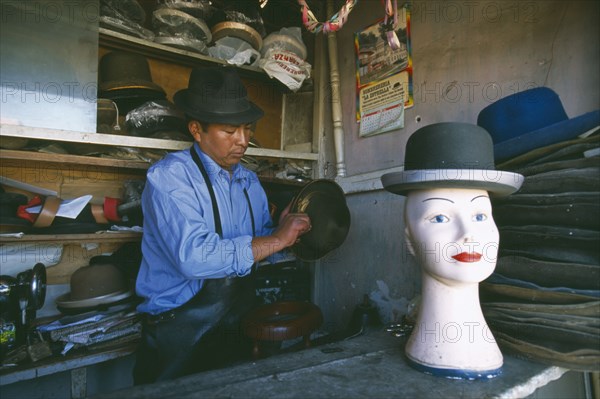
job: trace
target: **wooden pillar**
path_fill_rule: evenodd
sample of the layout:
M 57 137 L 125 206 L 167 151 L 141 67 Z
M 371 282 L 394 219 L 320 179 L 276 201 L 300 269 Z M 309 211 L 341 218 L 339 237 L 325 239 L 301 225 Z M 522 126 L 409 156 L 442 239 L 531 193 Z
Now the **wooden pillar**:
M 328 46 L 330 66 L 330 78 L 332 98 L 332 115 L 333 125 L 334 145 L 336 160 L 336 173 L 337 177 L 346 177 L 346 168 L 344 156 L 344 133 L 342 119 L 343 115 L 342 110 L 340 94 L 340 81 L 338 67 L 337 44 L 337 37 L 335 32 L 330 32 L 327 34 L 328 40 Z M 328 0 L 327 5 L 327 15 L 333 15 L 333 0 Z

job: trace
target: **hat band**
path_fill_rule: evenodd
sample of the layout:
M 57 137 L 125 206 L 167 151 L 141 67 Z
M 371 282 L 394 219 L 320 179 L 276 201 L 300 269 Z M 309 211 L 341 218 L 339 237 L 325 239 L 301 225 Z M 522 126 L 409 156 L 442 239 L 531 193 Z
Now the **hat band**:
M 187 95 L 189 107 L 192 111 L 193 110 L 217 114 L 235 114 L 245 112 L 251 109 L 250 103 L 246 97 L 243 97 L 231 99 L 223 99 L 209 98 L 206 96 L 199 97 L 188 91 Z

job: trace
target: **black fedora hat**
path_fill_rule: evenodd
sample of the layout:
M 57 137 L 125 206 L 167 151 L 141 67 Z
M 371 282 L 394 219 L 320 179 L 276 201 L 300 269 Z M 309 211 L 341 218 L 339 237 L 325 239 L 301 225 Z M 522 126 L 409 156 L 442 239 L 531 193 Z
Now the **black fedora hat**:
M 495 170 L 492 139 L 485 129 L 476 125 L 456 122 L 444 122 L 426 126 L 417 130 L 407 141 L 404 171 L 385 174 L 381 178 L 384 188 L 393 193 L 403 195 L 412 190 L 435 188 L 478 188 L 486 190 L 496 196 L 506 196 L 518 190 L 523 182 L 523 176 L 512 172 Z
M 260 108 L 248 99 L 247 91 L 235 69 L 230 67 L 208 67 L 193 69 L 190 76 L 188 87 L 177 92 L 174 96 L 174 102 L 185 114 L 202 122 L 216 123 L 243 124 L 253 122 L 261 118 L 265 114 Z

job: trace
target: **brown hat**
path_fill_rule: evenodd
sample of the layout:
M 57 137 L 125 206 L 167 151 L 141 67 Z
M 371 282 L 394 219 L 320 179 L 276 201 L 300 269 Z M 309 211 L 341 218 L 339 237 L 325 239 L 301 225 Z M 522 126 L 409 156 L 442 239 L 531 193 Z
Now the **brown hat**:
M 128 283 L 125 277 L 118 267 L 112 264 L 93 264 L 95 265 L 85 266 L 78 269 L 71 275 L 70 282 L 71 292 L 60 296 L 56 300 L 57 307 L 77 309 L 78 308 L 89 308 L 114 303 L 132 296 L 133 292 L 129 288 Z
M 164 95 L 165 91 L 158 85 L 153 83 L 149 66 L 147 59 L 143 56 L 138 54 L 121 51 L 114 51 L 104 55 L 100 60 L 99 69 L 99 91 L 104 94 L 110 93 L 119 90 L 125 90 L 138 89 L 154 91 Z M 100 97 L 111 98 L 103 95 Z

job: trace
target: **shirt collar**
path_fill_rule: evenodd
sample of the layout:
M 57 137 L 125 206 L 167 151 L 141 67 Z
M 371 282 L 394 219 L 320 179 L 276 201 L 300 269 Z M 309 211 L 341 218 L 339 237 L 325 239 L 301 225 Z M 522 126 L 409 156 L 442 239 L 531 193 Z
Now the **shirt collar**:
M 229 178 L 229 173 L 219 165 L 211 158 L 205 153 L 201 149 L 197 142 L 195 142 L 194 145 L 198 153 L 203 164 L 206 169 L 210 179 L 213 184 L 217 175 L 221 175 L 226 178 Z M 232 181 L 241 180 L 248 180 L 249 176 L 248 177 L 249 172 L 246 168 L 239 164 L 233 165 L 233 172 L 231 176 Z

